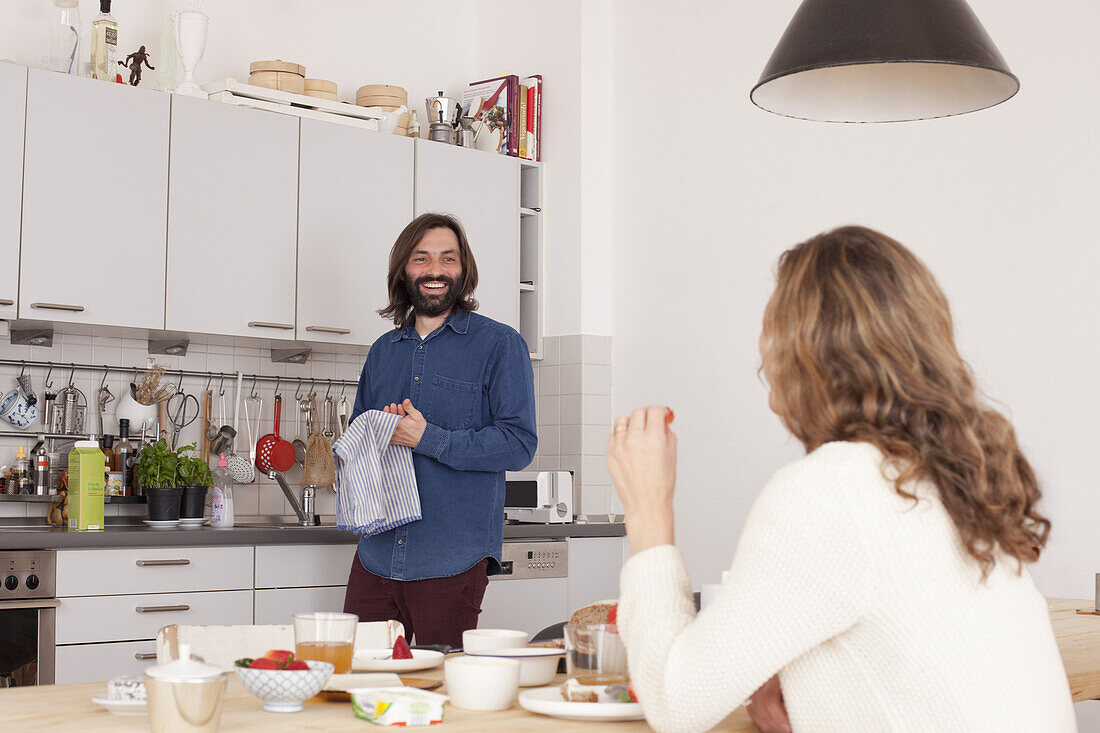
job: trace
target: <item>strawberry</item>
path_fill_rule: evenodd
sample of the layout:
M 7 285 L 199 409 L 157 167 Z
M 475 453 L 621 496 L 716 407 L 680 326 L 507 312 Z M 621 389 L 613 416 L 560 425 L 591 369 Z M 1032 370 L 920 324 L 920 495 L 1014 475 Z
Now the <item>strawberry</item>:
M 270 650 L 265 653 L 264 658 L 272 660 L 278 664 L 280 668 L 286 668 L 287 664 L 294 660 L 294 656 L 293 652 L 286 650 Z
M 671 424 L 675 418 L 675 414 L 672 408 L 667 408 L 668 410 L 665 420 L 666 424 Z
M 403 635 L 399 635 L 393 647 L 392 659 L 412 659 L 413 655 L 409 646 Z
M 607 618 L 607 624 L 613 625 L 617 624 L 617 607 L 618 609 L 617 603 L 612 606 L 609 612 Z
M 285 668 L 287 670 L 309 670 L 310 668 L 307 663 L 301 660 L 294 660 L 289 662 Z
M 254 659 L 248 668 L 255 669 L 279 670 L 283 668 L 274 660 L 266 657 Z
M 633 692 L 632 684 L 628 684 L 628 693 L 631 701 L 637 703 L 638 700 L 634 691 Z

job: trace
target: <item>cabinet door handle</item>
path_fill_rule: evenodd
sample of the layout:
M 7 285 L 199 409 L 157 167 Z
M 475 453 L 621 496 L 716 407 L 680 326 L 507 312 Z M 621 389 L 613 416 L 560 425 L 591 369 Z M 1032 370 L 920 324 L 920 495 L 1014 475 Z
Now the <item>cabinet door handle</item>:
M 351 333 L 350 329 L 334 327 L 316 326 L 306 326 L 306 332 L 316 332 L 346 335 Z
M 0 299 L 0 306 L 9 306 L 14 305 L 14 300 L 8 299 Z
M 179 604 L 177 605 L 153 606 L 139 606 L 135 607 L 135 612 L 140 613 L 168 612 L 185 611 L 190 610 L 190 605 L 184 604 Z
M 154 651 L 153 653 L 135 653 L 135 659 L 141 661 L 157 659 L 157 655 Z
M 86 309 L 82 306 L 39 302 L 30 303 L 31 308 L 35 309 L 58 310 L 72 312 L 82 312 Z
M 183 566 L 191 564 L 189 559 L 182 558 L 180 559 L 139 560 L 136 561 L 136 566 L 141 567 L 166 566 Z
M 247 326 L 251 328 L 262 328 L 282 330 L 294 330 L 294 324 L 288 324 L 265 322 L 253 321 L 247 323 Z

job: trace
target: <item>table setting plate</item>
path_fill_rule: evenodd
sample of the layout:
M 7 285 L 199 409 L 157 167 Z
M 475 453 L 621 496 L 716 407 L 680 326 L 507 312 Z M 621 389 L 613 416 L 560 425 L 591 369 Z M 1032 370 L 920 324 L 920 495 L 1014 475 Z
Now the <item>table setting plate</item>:
M 519 693 L 518 699 L 520 706 L 529 711 L 562 719 L 585 721 L 634 721 L 645 719 L 640 703 L 590 702 L 572 702 L 562 699 L 559 685 L 524 690 Z
M 437 651 L 424 649 L 412 649 L 413 659 L 391 659 L 392 649 L 356 649 L 352 663 L 352 671 L 373 672 L 403 672 L 424 670 L 440 666 L 443 662 L 445 654 Z
M 142 701 L 111 699 L 105 694 L 100 694 L 92 697 L 92 702 L 104 708 L 109 712 L 117 715 L 130 716 L 144 716 L 148 714 L 147 702 Z

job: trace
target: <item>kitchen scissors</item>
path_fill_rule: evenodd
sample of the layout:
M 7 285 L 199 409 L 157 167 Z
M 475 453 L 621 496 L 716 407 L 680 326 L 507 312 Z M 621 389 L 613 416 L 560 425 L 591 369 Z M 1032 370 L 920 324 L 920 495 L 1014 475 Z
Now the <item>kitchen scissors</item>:
M 168 398 L 167 411 L 173 430 L 170 448 L 175 451 L 178 442 L 178 438 L 182 429 L 196 420 L 200 410 L 198 399 L 193 395 L 184 393 L 181 389 Z

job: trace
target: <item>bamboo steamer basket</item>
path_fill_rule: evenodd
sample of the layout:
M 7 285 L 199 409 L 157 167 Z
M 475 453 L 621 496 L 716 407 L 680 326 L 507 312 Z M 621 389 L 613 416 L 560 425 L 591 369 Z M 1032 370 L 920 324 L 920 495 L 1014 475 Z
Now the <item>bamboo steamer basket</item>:
M 408 106 L 408 97 L 407 92 L 403 87 L 380 84 L 374 84 L 361 87 L 356 92 L 356 105 L 365 107 L 376 106 L 387 107 Z
M 332 101 L 338 101 L 337 84 L 331 81 L 322 79 L 304 79 L 304 93 L 309 96 Z
M 255 61 L 250 64 L 250 71 L 249 84 L 280 91 L 301 94 L 305 94 L 305 67 L 296 63 L 279 60 L 269 61 Z

